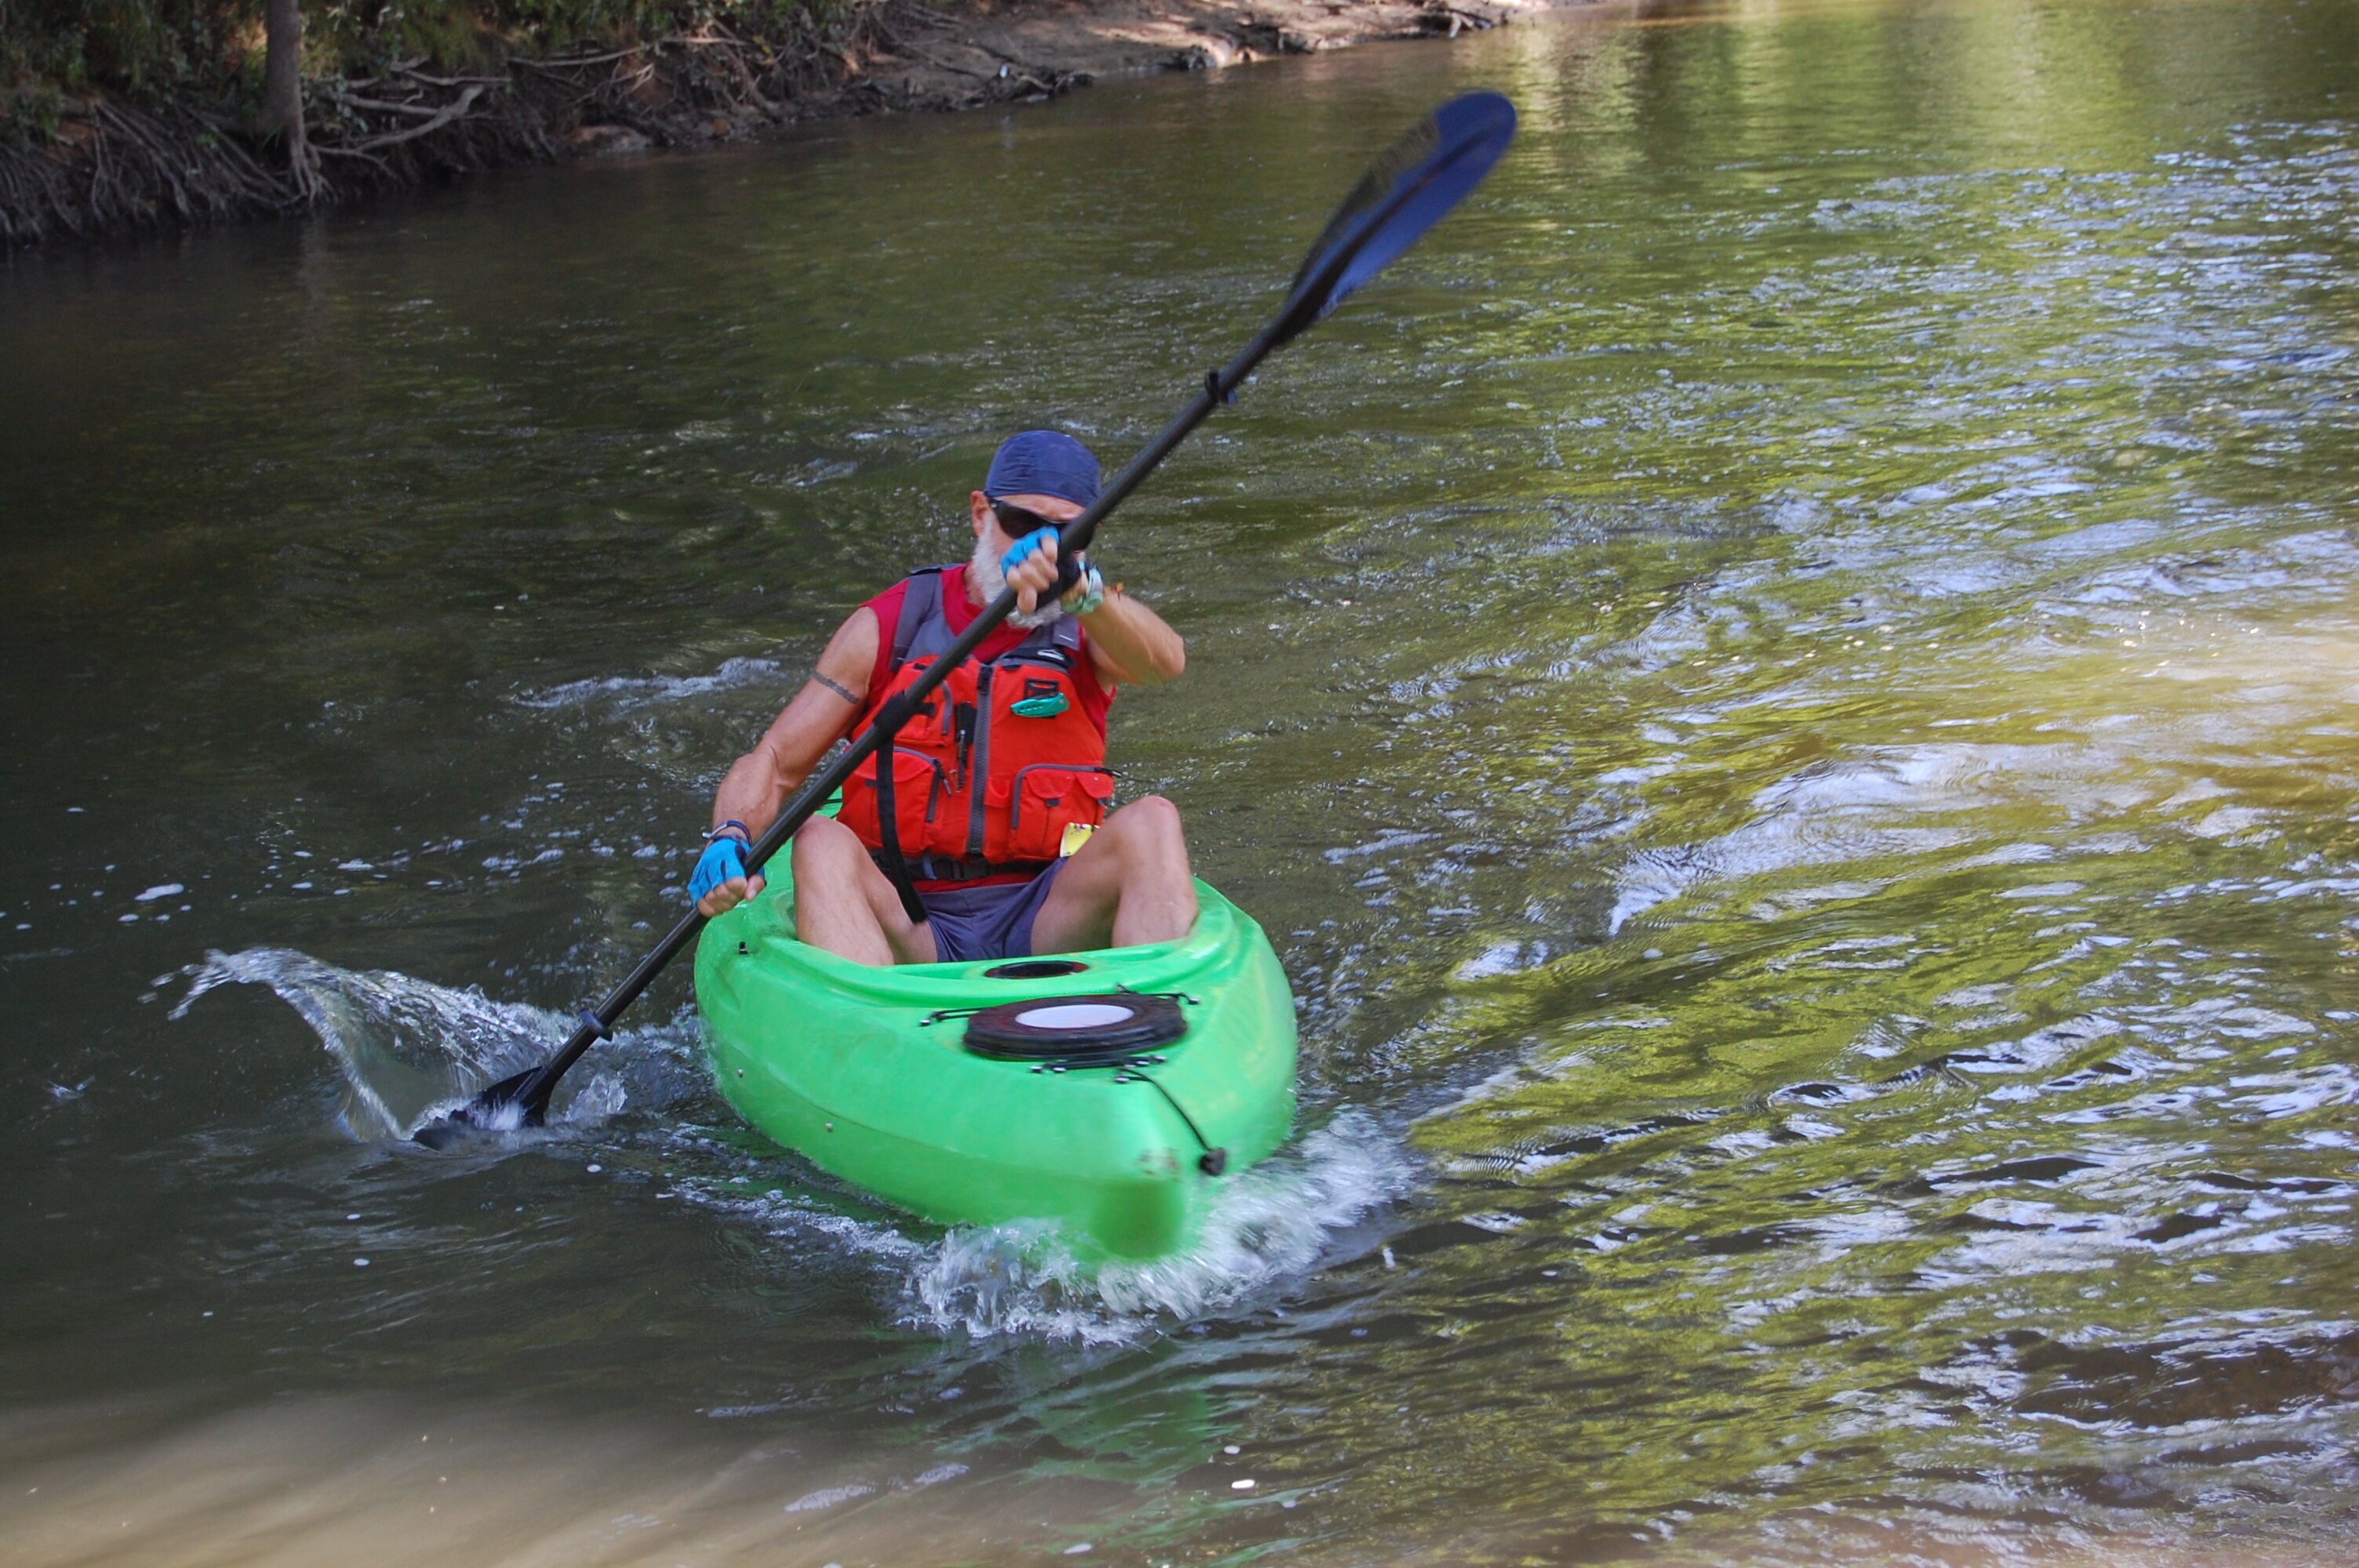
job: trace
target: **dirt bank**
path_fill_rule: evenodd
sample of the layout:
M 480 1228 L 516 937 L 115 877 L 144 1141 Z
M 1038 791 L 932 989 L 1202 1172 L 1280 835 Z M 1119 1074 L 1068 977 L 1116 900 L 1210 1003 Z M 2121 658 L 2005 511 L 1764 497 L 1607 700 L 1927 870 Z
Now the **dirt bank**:
M 462 72 L 423 59 L 392 60 L 366 74 L 303 82 L 310 159 L 299 169 L 222 108 L 196 102 L 141 104 L 103 97 L 54 100 L 38 127 L 19 116 L 16 139 L 0 143 L 0 247 L 293 212 L 506 165 L 750 139 L 799 121 L 873 114 L 944 111 L 1056 96 L 1106 74 L 1155 70 L 1216 70 L 1377 39 L 1458 37 L 1567 0 L 873 0 L 827 27 L 807 21 L 784 37 L 755 36 L 713 24 L 646 43 L 545 58 L 517 53 Z

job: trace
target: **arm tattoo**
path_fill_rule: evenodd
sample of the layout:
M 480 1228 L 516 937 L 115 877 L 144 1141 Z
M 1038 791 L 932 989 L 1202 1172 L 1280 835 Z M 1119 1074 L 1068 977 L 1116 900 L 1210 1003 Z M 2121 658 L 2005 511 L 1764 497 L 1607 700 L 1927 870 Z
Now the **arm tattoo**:
M 861 705 L 861 699 L 847 687 L 815 669 L 810 677 L 812 681 L 825 687 L 856 708 Z

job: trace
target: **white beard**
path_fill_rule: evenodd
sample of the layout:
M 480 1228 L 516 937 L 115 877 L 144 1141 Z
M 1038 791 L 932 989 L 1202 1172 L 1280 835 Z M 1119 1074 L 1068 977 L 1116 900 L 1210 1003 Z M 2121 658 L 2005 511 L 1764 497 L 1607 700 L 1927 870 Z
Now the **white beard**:
M 988 537 L 979 535 L 966 571 L 969 587 L 984 606 L 994 601 L 1007 585 L 1001 565 L 1002 552 L 994 548 Z M 1029 613 L 1018 611 L 1010 613 L 1005 624 L 1024 630 L 1032 630 L 1053 623 L 1064 614 L 1061 605 L 1052 598 Z

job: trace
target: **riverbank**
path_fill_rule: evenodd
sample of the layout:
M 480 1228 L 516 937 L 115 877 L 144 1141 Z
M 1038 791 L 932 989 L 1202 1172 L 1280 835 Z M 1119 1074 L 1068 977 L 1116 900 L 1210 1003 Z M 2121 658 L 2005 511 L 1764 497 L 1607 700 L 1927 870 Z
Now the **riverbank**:
M 302 92 L 309 156 L 290 165 L 277 138 L 259 136 L 228 103 L 185 98 L 146 103 L 103 92 L 44 95 L 38 114 L 19 106 L 0 146 L 0 248 L 288 213 L 435 183 L 501 166 L 751 140 L 799 122 L 884 113 L 942 112 L 1054 97 L 1105 75 L 1160 70 L 1213 70 L 1377 40 L 1460 37 L 1568 0 L 1034 0 L 1027 4 L 873 0 L 821 23 L 799 11 L 771 32 L 712 23 L 645 42 L 541 56 L 517 51 L 461 68 L 421 58 L 390 60 L 365 74 L 305 80 Z

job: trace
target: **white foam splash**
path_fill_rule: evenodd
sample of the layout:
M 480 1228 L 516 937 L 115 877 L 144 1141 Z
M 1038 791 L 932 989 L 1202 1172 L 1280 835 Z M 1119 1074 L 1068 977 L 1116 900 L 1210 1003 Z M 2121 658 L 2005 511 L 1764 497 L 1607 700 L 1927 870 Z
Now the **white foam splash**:
M 445 988 L 394 971 L 348 971 L 291 949 L 264 947 L 228 955 L 215 950 L 190 971 L 190 989 L 170 1014 L 178 1020 L 205 993 L 228 983 L 266 985 L 304 1018 L 336 1063 L 347 1085 L 344 1125 L 364 1141 L 405 1139 L 427 1120 L 465 1102 L 484 1087 L 533 1065 L 565 1042 L 576 1022 L 561 1013 L 488 998 L 477 988 Z M 604 1067 L 582 1074 L 582 1081 L 551 1106 L 551 1124 L 593 1125 L 616 1114 L 639 1088 L 641 1099 L 667 1098 L 654 1089 L 664 1075 L 635 1071 L 629 1087 L 615 1071 Z M 675 1023 L 625 1033 L 606 1047 L 630 1067 L 672 1066 L 694 1046 L 693 1029 Z
M 732 656 L 709 675 L 684 676 L 613 677 L 568 682 L 540 693 L 519 696 L 516 700 L 522 706 L 543 710 L 603 704 L 618 711 L 674 703 L 722 690 L 777 682 L 782 666 L 777 660 Z
M 1051 1221 L 956 1228 L 931 1244 L 913 1238 L 886 1222 L 855 1217 L 781 1189 L 752 1194 L 732 1181 L 693 1177 L 675 1183 L 680 1196 L 758 1224 L 775 1239 L 821 1236 L 832 1247 L 865 1258 L 905 1303 L 903 1321 L 911 1327 L 978 1338 L 1040 1339 L 1101 1345 L 1129 1343 L 1166 1325 L 1215 1314 L 1311 1269 L 1333 1233 L 1408 1191 L 1412 1169 L 1397 1142 L 1364 1111 L 1347 1110 L 1288 1152 L 1226 1180 L 1194 1243 L 1187 1251 L 1150 1261 L 1084 1264 Z
M 1215 1314 L 1306 1271 L 1317 1261 L 1332 1233 L 1408 1190 L 1411 1166 L 1397 1143 L 1367 1113 L 1353 1110 L 1303 1139 L 1299 1152 L 1277 1156 L 1225 1183 L 1190 1249 L 1159 1260 L 1083 1265 L 1051 1226 L 1031 1225 L 956 1229 L 942 1239 L 909 1278 L 912 1325 L 980 1338 L 1004 1336 L 1117 1343 L 1137 1338 L 1166 1319 L 1187 1321 Z

